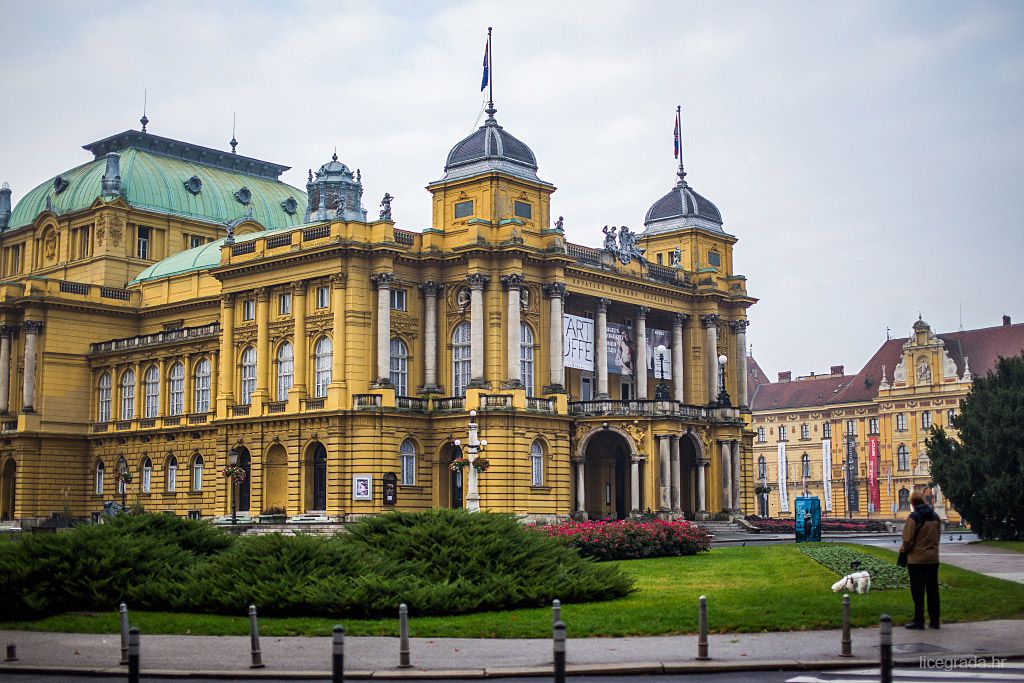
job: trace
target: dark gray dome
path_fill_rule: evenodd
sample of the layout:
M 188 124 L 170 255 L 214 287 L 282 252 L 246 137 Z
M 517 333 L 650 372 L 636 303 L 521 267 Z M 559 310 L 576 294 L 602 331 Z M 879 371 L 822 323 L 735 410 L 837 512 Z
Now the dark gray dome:
M 454 167 L 485 160 L 505 160 L 525 165 L 536 172 L 537 166 L 536 158 L 527 145 L 507 132 L 492 118 L 488 118 L 484 125 L 454 146 L 448 156 L 445 168 L 446 172 Z
M 712 202 L 696 192 L 687 185 L 676 187 L 653 204 L 646 214 L 645 224 L 656 221 L 689 216 L 700 217 L 721 225 L 723 221 L 719 210 Z

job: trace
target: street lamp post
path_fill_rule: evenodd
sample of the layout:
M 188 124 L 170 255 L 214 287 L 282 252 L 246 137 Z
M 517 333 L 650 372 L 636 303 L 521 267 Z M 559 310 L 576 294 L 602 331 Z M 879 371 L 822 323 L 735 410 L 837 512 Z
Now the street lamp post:
M 718 357 L 719 371 L 719 381 L 720 389 L 717 400 L 718 407 L 731 407 L 731 400 L 726 390 L 725 375 L 725 366 L 727 362 L 727 357 L 723 354 Z
M 471 410 L 468 428 L 467 451 L 467 458 L 469 462 L 468 471 L 468 492 L 466 498 L 467 512 L 474 513 L 480 511 L 480 497 L 478 489 L 478 474 L 474 466 L 479 454 L 487 445 L 486 440 L 479 440 L 478 435 L 479 426 L 476 421 L 477 411 Z
M 659 366 L 659 377 L 660 381 L 656 388 L 655 395 L 655 399 L 659 401 L 670 400 L 670 394 L 669 389 L 665 381 L 664 363 L 665 355 L 668 349 L 664 344 L 659 344 L 655 350 L 658 354 Z
M 232 469 L 232 475 L 230 476 L 231 484 L 232 519 L 232 525 L 237 525 L 237 487 L 238 485 L 237 478 L 233 473 L 234 468 L 238 465 L 239 453 L 236 448 L 232 448 L 229 452 L 229 463 Z

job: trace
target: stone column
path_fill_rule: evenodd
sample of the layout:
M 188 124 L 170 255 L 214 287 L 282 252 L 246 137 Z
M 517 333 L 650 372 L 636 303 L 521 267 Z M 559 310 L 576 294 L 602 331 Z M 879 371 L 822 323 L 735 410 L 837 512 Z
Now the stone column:
M 646 317 L 651 308 L 645 306 L 638 306 L 634 329 L 635 333 L 634 346 L 635 351 L 636 387 L 636 398 L 643 400 L 648 399 L 647 349 L 646 338 Z
M 221 327 L 220 360 L 219 382 L 217 388 L 218 402 L 223 403 L 225 408 L 234 402 L 234 310 L 235 294 L 231 293 L 221 295 L 221 309 L 220 313 Z M 221 417 L 226 417 L 226 411 L 219 411 Z
M 705 459 L 699 459 L 696 466 L 697 482 L 697 501 L 698 513 L 701 518 L 706 517 L 706 473 L 705 469 L 708 465 L 709 461 Z
M 502 388 L 516 389 L 523 387 L 520 375 L 521 319 L 521 289 L 524 277 L 520 274 L 514 273 L 500 277 L 502 286 L 507 292 L 507 313 L 505 322 L 507 326 L 507 346 L 506 350 L 507 362 L 507 379 Z
M 269 380 L 271 360 L 269 333 L 269 307 L 270 293 L 268 288 L 260 287 L 255 290 L 256 302 L 257 342 L 256 346 L 257 356 L 256 386 L 251 403 L 258 404 L 265 402 L 269 399 Z
M 597 383 L 597 399 L 608 399 L 608 359 L 607 336 L 607 308 L 610 302 L 607 298 L 598 298 L 596 306 L 595 335 L 596 359 L 595 371 Z
M 292 283 L 293 343 L 293 385 L 289 392 L 300 400 L 306 397 L 307 390 L 307 361 L 306 304 L 307 284 L 303 281 Z
M 467 276 L 467 281 L 470 287 L 471 299 L 471 376 L 469 386 L 476 388 L 487 388 L 488 384 L 484 376 L 485 372 L 485 322 L 483 292 L 490 278 L 482 273 L 473 273 Z
M 689 315 L 676 313 L 673 319 L 673 337 L 671 353 L 672 357 L 673 395 L 674 400 L 685 403 L 684 366 L 684 346 L 683 329 L 689 321 Z
M 376 286 L 378 291 L 377 302 L 377 378 L 372 386 L 378 387 L 390 387 L 390 337 L 391 333 L 390 314 L 390 291 L 394 278 L 394 274 L 389 272 L 373 274 L 370 279 Z
M 749 320 L 737 320 L 730 322 L 730 328 L 736 333 L 736 348 L 735 352 L 737 361 L 736 367 L 737 379 L 737 385 L 736 390 L 738 395 L 735 399 L 737 405 L 742 409 L 747 408 L 747 358 L 746 329 L 749 325 Z
M 418 286 L 425 297 L 424 332 L 424 382 L 418 393 L 440 393 L 441 390 L 437 383 L 437 364 L 438 348 L 437 335 L 438 325 L 437 298 L 442 289 L 441 285 L 433 281 L 429 281 Z
M 14 328 L 3 324 L 0 328 L 0 414 L 6 415 L 9 411 L 10 385 L 11 351 L 12 339 Z
M 732 468 L 730 442 L 726 441 L 720 441 L 721 453 L 721 461 L 722 484 L 723 502 L 722 509 L 725 511 L 731 511 L 733 507 L 732 500 L 732 485 L 731 476 Z
M 576 468 L 576 512 L 581 513 L 585 515 L 585 470 L 584 459 L 575 460 Z
M 347 273 L 340 272 L 330 275 L 332 291 L 332 325 L 333 329 L 332 348 L 332 380 L 331 385 L 337 388 L 346 386 L 347 350 L 347 340 L 346 336 L 347 314 L 346 301 Z
M 564 357 L 563 338 L 564 331 L 563 316 L 563 302 L 566 292 L 566 284 L 557 282 L 543 285 L 544 293 L 549 297 L 549 351 L 550 385 L 544 388 L 543 393 L 565 393 Z
M 719 318 L 718 314 L 707 314 L 700 317 L 701 324 L 705 331 L 705 340 L 704 345 L 707 379 L 708 405 L 716 402 L 719 384 L 718 367 L 717 327 Z
M 732 473 L 731 480 L 732 487 L 731 491 L 732 505 L 733 512 L 739 514 L 741 506 L 741 464 L 740 441 L 734 439 L 731 443 L 731 469 Z
M 631 514 L 638 514 L 641 512 L 640 501 L 640 483 L 639 470 L 640 458 L 634 453 L 631 458 L 630 480 L 631 486 Z
M 673 513 L 681 513 L 681 482 L 680 459 L 680 435 L 671 435 L 671 459 L 670 464 L 671 498 L 671 508 Z
M 671 466 L 670 441 L 667 435 L 656 436 L 658 443 L 660 478 L 660 509 L 666 512 L 670 511 L 672 506 L 671 493 Z
M 37 339 L 43 328 L 43 322 L 34 320 L 25 320 L 23 324 L 25 335 L 23 390 L 23 412 L 34 412 L 36 384 Z

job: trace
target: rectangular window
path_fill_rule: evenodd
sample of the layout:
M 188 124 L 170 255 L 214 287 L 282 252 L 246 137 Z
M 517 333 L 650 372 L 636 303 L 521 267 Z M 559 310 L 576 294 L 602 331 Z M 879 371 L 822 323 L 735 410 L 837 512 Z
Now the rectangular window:
M 151 228 L 143 226 L 137 226 L 137 247 L 136 252 L 137 258 L 147 260 L 150 258 L 151 236 Z
M 474 202 L 471 200 L 458 202 L 456 203 L 454 209 L 454 215 L 456 219 L 471 216 L 474 214 Z
M 405 453 L 401 454 L 401 484 L 404 486 L 413 486 L 416 484 L 415 475 L 415 452 L 410 453 Z
M 291 293 L 285 293 L 279 294 L 279 315 L 289 315 L 291 312 L 292 302 Z
M 73 231 L 72 244 L 72 258 L 80 259 L 90 256 L 90 226 L 88 225 L 78 228 Z
M 592 392 L 592 379 L 588 377 L 581 377 L 580 382 L 580 400 L 584 401 L 588 401 L 592 400 L 593 393 Z
M 715 251 L 708 251 L 708 262 L 710 266 L 717 267 L 721 266 L 721 261 L 720 254 Z
M 391 310 L 406 311 L 406 291 L 399 289 L 392 289 L 390 292 L 390 306 Z
M 544 485 L 544 471 L 543 452 L 538 450 L 531 452 L 531 485 L 535 487 L 539 487 Z
M 620 399 L 624 401 L 628 401 L 633 399 L 633 384 L 630 382 L 622 382 L 620 386 Z
M 856 435 L 856 421 L 852 419 L 849 420 L 847 420 L 847 427 L 846 431 L 847 435 Z
M 514 215 L 521 218 L 532 219 L 532 207 L 530 203 L 519 201 L 514 201 Z
M 906 417 L 904 413 L 896 413 L 896 431 L 906 431 Z
M 956 416 L 956 412 L 955 409 L 949 409 L 947 413 L 947 423 L 952 427 L 952 422 Z
M 757 439 L 759 443 L 766 443 L 766 432 L 764 427 L 759 427 L 757 430 Z
M 879 432 L 879 423 L 877 417 L 869 418 L 869 433 L 876 436 Z
M 823 438 L 831 439 L 832 433 L 832 427 L 831 423 L 827 422 L 823 424 Z
M 182 415 L 184 412 L 184 371 L 179 364 L 172 370 L 169 381 L 169 414 L 173 416 Z
M 932 424 L 932 416 L 931 411 L 924 411 L 921 415 L 921 423 L 922 429 L 926 430 L 931 428 Z
M 809 430 L 809 426 L 806 424 L 802 424 L 800 428 L 801 432 L 801 439 L 809 439 L 810 437 Z
M 254 320 L 255 316 L 255 301 L 250 299 L 243 301 L 243 321 L 250 321 Z
M 316 305 L 317 309 L 324 309 L 329 308 L 330 298 L 330 289 L 326 286 L 319 286 L 316 290 Z
M 782 425 L 784 426 L 779 426 L 778 437 L 778 442 L 783 442 L 787 441 L 786 426 Z
M 152 469 L 148 466 L 144 466 L 142 473 L 142 493 L 151 493 L 151 475 Z
M 189 243 L 189 248 L 196 248 L 206 243 L 206 238 L 202 236 L 194 235 L 190 235 L 188 245 Z
M 197 413 L 204 413 L 209 412 L 210 406 L 210 383 L 211 377 L 208 369 L 207 361 L 201 361 L 200 371 L 197 371 L 194 377 L 195 386 L 194 389 L 194 401 L 193 410 Z

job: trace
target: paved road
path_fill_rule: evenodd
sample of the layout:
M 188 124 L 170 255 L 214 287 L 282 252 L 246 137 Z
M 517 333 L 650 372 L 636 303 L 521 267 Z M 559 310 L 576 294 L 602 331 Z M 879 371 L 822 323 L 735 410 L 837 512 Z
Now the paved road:
M 1024 554 L 1000 548 L 981 545 L 954 545 L 943 545 L 940 550 L 940 558 L 941 562 L 953 565 L 990 576 L 1020 583 L 1024 583 Z

